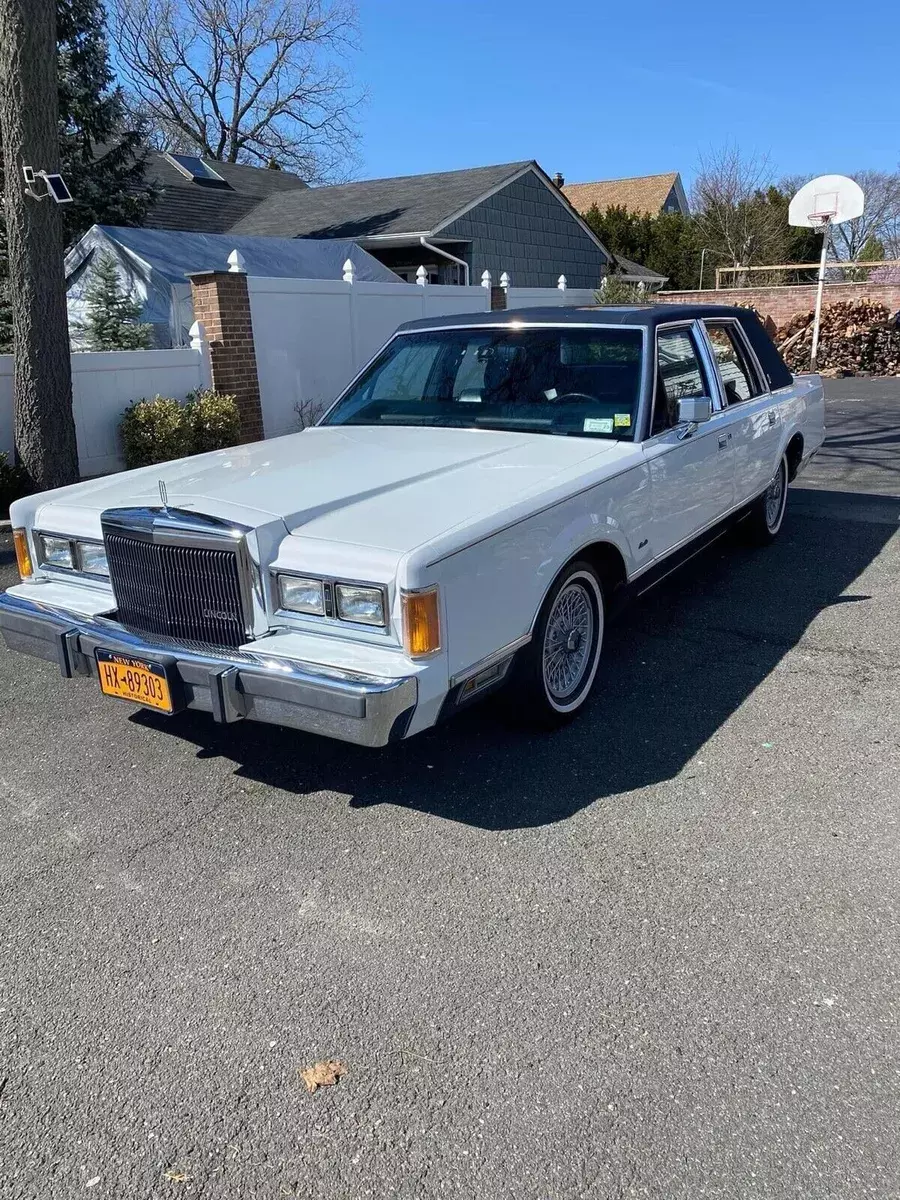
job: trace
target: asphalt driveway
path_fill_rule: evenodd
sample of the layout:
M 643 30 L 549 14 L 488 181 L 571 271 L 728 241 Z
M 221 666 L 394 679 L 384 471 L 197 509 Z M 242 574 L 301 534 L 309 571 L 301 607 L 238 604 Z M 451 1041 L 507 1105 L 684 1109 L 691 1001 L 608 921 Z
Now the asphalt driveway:
M 830 441 L 803 488 L 792 489 L 784 535 L 766 552 L 722 543 L 651 594 L 610 631 L 603 686 L 586 719 L 548 738 L 523 736 L 486 707 L 406 744 L 375 753 L 252 725 L 222 729 L 189 714 L 170 722 L 100 697 L 91 681 L 61 682 L 54 668 L 0 650 L 0 1196 L 22 1198 L 280 1197 L 527 1200 L 744 1198 L 886 1200 L 900 1195 L 898 999 L 900 992 L 900 478 L 900 382 L 830 384 Z M 348 1073 L 337 1085 L 308 1095 L 298 1070 L 322 1059 L 340 1059 Z M 0 587 L 14 578 L 8 537 L 0 543 Z

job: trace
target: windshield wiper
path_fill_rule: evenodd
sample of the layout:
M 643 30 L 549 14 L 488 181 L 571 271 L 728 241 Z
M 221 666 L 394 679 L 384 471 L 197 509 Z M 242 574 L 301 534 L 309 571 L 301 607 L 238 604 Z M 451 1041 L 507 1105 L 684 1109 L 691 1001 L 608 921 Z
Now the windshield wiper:
M 475 425 L 482 427 L 517 428 L 530 432 L 552 432 L 554 423 L 552 418 L 509 417 L 500 416 L 476 416 Z

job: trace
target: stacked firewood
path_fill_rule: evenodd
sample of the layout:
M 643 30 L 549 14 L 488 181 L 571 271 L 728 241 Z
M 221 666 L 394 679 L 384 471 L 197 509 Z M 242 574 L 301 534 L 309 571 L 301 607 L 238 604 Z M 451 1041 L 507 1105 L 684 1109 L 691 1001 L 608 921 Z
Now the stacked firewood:
M 882 376 L 900 374 L 900 328 L 885 305 L 868 300 L 836 302 L 823 308 L 818 351 L 818 367 L 822 374 L 833 376 L 863 374 Z M 809 371 L 813 328 L 814 312 L 798 313 L 777 330 L 775 340 L 789 368 L 796 373 Z

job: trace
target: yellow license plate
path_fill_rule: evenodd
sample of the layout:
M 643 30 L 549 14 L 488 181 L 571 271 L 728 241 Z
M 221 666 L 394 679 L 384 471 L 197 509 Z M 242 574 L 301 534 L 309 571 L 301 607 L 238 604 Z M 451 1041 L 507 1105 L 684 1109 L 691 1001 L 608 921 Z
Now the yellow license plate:
M 103 650 L 98 648 L 95 652 L 101 691 L 108 695 L 127 700 L 169 713 L 173 712 L 171 691 L 165 667 L 161 664 Z

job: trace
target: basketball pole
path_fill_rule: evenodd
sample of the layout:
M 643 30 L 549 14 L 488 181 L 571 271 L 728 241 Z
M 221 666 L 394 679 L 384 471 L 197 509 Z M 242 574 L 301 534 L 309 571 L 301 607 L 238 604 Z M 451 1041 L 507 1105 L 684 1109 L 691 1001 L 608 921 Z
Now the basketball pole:
M 810 368 L 814 374 L 817 370 L 817 357 L 819 338 L 827 255 L 830 237 L 831 217 L 826 217 L 823 223 L 823 240 L 819 272 L 816 302 L 815 308 Z

